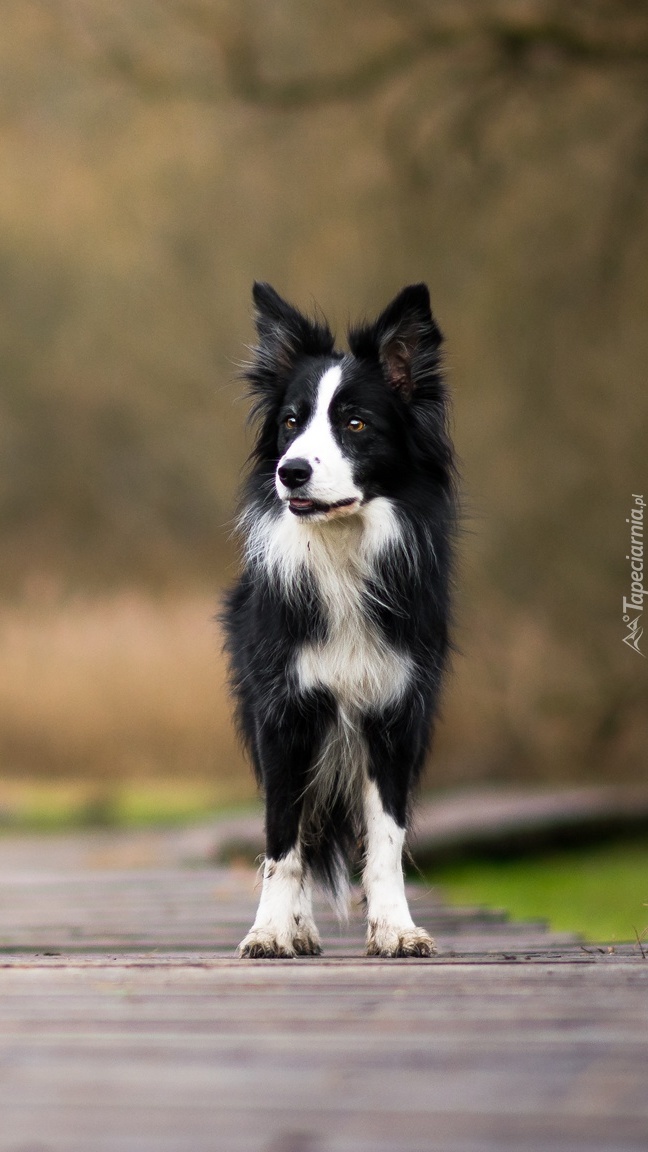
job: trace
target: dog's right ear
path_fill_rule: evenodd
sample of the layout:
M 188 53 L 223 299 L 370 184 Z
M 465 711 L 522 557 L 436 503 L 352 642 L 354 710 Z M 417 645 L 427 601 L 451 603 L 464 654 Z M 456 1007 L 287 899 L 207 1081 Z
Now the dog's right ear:
M 260 343 L 256 350 L 257 357 L 265 372 L 274 374 L 277 378 L 286 378 L 300 356 L 330 355 L 334 346 L 334 337 L 326 323 L 310 320 L 280 296 L 267 282 L 255 282 L 253 286 L 253 298 L 255 306 L 255 321 Z

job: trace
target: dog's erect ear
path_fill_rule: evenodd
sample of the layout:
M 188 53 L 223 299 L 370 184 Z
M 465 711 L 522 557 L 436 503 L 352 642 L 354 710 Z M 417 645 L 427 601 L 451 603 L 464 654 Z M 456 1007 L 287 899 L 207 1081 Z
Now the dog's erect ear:
M 442 336 L 431 313 L 429 293 L 426 285 L 422 283 L 404 288 L 372 324 L 354 328 L 349 331 L 349 348 L 358 359 L 379 359 L 388 385 L 405 400 L 409 400 L 417 385 L 417 367 L 422 366 L 428 372 L 430 368 L 430 355 L 437 352 L 442 342 Z
M 310 320 L 285 300 L 266 282 L 254 282 L 253 297 L 255 305 L 255 320 L 260 343 L 257 352 L 266 367 L 280 376 L 286 376 L 300 356 L 328 355 L 333 351 L 334 338 L 327 324 Z

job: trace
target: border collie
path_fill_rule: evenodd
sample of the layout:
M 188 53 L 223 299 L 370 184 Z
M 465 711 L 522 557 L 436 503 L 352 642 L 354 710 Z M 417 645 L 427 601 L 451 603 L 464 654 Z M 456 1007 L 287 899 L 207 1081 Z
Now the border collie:
M 430 935 L 412 921 L 405 895 L 402 856 L 411 799 L 429 745 L 448 648 L 449 593 L 455 514 L 455 476 L 439 350 L 442 341 L 424 283 L 406 287 L 374 322 L 350 329 L 348 354 L 337 350 L 328 324 L 307 318 L 263 282 L 253 286 L 258 336 L 253 362 L 247 369 L 257 436 L 243 498 L 244 570 L 235 587 L 228 593 L 223 615 L 239 729 L 265 794 L 267 851 L 256 921 L 238 949 L 241 957 L 265 958 L 320 954 L 321 945 L 311 906 L 313 881 L 324 885 L 341 909 L 346 901 L 349 863 L 361 847 L 367 916 L 367 954 L 385 956 L 428 956 L 436 949 Z

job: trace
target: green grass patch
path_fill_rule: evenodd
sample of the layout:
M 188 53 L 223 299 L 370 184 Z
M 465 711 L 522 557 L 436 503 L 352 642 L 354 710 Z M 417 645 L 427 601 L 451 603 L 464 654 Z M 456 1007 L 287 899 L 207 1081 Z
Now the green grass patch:
M 172 827 L 208 818 L 214 814 L 249 804 L 249 787 L 246 780 L 214 783 L 152 779 L 144 781 L 114 783 L 103 785 L 85 781 L 21 782 L 4 782 L 0 787 L 0 832 L 58 832 L 78 829 L 111 828 Z
M 590 942 L 614 942 L 635 941 L 637 932 L 644 941 L 648 935 L 648 841 L 611 844 L 589 849 L 562 851 L 525 859 L 485 860 L 444 865 L 426 872 L 425 880 L 440 886 L 451 903 L 477 905 L 504 909 L 515 919 L 546 919 L 553 930 L 579 933 Z

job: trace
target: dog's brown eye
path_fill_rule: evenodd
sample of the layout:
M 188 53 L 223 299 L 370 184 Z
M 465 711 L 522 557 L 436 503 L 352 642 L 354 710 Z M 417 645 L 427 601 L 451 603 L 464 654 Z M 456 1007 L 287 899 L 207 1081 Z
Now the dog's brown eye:
M 347 429 L 353 432 L 358 432 L 362 431 L 365 427 L 365 422 L 358 418 L 353 418 L 348 421 L 347 425 Z
M 290 430 L 294 430 L 297 425 L 297 419 L 293 416 L 287 416 L 284 421 L 284 425 L 286 429 Z

